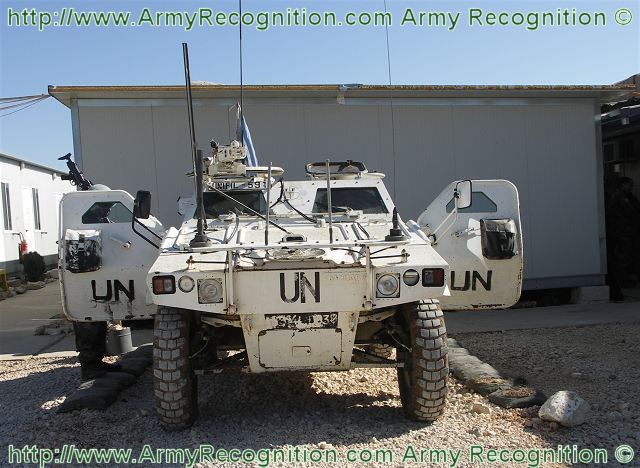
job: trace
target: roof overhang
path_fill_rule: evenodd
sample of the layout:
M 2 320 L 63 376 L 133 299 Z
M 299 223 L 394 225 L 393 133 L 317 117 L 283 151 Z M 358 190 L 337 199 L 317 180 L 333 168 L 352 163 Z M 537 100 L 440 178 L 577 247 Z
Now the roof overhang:
M 500 85 L 413 85 L 393 86 L 352 84 L 340 85 L 248 85 L 244 87 L 244 96 L 249 99 L 272 98 L 334 98 L 338 97 L 353 98 L 504 98 L 585 98 L 597 99 L 601 103 L 618 101 L 626 99 L 639 90 L 633 82 L 624 81 L 613 85 L 520 85 L 516 86 Z M 93 99 L 184 99 L 185 93 L 184 85 L 171 86 L 49 86 L 48 93 L 69 108 L 74 100 Z M 203 84 L 193 84 L 192 89 L 194 98 L 235 99 L 239 96 L 240 87 L 236 85 Z
M 0 151 L 0 160 L 6 160 L 21 166 L 29 167 L 46 172 L 59 175 L 66 172 L 60 168 L 54 168 L 23 159 L 14 155 L 9 154 L 4 151 Z

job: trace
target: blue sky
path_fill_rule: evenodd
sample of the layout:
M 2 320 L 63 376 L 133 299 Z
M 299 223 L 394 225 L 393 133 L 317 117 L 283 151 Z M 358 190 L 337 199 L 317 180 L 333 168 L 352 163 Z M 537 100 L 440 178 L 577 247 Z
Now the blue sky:
M 389 30 L 392 84 L 610 84 L 640 72 L 640 0 L 622 1 L 464 1 L 387 0 L 387 6 L 397 22 L 408 6 L 415 10 L 464 12 L 477 6 L 487 11 L 554 11 L 558 8 L 577 8 L 581 11 L 603 11 L 608 13 L 608 25 L 603 28 L 562 26 L 529 31 L 522 27 L 473 27 L 460 25 L 453 31 L 437 28 L 392 25 Z M 0 0 L 0 97 L 46 93 L 47 85 L 108 85 L 183 84 L 181 41 L 189 42 L 192 79 L 229 84 L 238 83 L 238 30 L 232 27 L 203 27 L 187 32 L 179 28 L 153 27 L 127 28 L 50 28 L 41 32 L 34 28 L 7 27 L 7 10 L 29 8 L 52 11 L 65 7 L 87 10 L 130 10 L 137 13 L 144 5 L 153 10 L 194 10 L 203 6 L 228 12 L 237 8 L 237 1 L 94 1 Z M 247 84 L 365 83 L 370 84 L 388 84 L 387 54 L 385 28 L 369 27 L 320 28 L 306 27 L 276 28 L 263 32 L 247 26 L 244 30 L 244 77 Z M 0 150 L 47 165 L 58 166 L 57 157 L 73 150 L 69 109 L 51 98 L 25 110 L 0 119 Z M 315 0 L 243 0 L 243 10 L 250 11 L 295 8 L 342 13 L 349 11 L 384 11 L 384 0 L 329 1 Z M 634 14 L 632 23 L 623 27 L 613 22 L 613 12 L 623 6 Z

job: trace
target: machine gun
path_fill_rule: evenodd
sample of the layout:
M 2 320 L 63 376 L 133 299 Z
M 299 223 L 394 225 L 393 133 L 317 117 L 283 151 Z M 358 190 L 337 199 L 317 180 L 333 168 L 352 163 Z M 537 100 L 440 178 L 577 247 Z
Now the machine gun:
M 92 181 L 85 178 L 83 173 L 78 168 L 75 162 L 71 160 L 71 152 L 57 159 L 60 160 L 64 160 L 69 170 L 69 174 L 64 174 L 61 176 L 62 180 L 66 180 L 70 181 L 72 185 L 77 186 L 81 190 L 85 191 L 90 189 L 93 184 Z

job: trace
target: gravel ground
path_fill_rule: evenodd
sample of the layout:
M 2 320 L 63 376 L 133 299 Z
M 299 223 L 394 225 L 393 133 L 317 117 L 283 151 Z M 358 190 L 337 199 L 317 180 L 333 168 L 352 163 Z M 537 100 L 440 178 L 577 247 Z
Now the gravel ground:
M 521 375 L 549 394 L 561 389 L 576 389 L 595 407 L 585 426 L 572 429 L 557 428 L 534 419 L 537 410 L 505 410 L 488 403 L 483 397 L 470 393 L 453 379 L 450 384 L 450 402 L 444 416 L 431 426 L 407 421 L 401 411 L 395 372 L 389 369 L 360 369 L 344 373 L 244 375 L 240 374 L 211 375 L 200 378 L 200 418 L 192 429 L 177 433 L 166 433 L 160 429 L 153 410 L 151 372 L 147 372 L 105 412 L 85 411 L 61 415 L 55 413 L 57 406 L 77 386 L 79 371 L 74 358 L 37 358 L 24 361 L 0 361 L 0 411 L 3 416 L 0 431 L 0 464 L 6 464 L 8 443 L 20 448 L 26 444 L 36 444 L 40 447 L 60 447 L 67 443 L 82 447 L 131 447 L 135 455 L 145 443 L 157 448 L 195 447 L 201 444 L 211 444 L 217 449 L 272 449 L 287 447 L 287 456 L 298 445 L 300 457 L 314 449 L 326 449 L 326 457 L 338 456 L 332 466 L 345 466 L 347 455 L 366 456 L 390 450 L 393 456 L 374 464 L 382 466 L 417 466 L 403 456 L 411 446 L 419 458 L 421 450 L 438 449 L 462 450 L 457 466 L 496 466 L 489 462 L 470 464 L 469 450 L 472 445 L 481 444 L 487 449 L 544 448 L 576 442 L 580 447 L 614 446 L 623 441 L 638 449 L 640 445 L 638 401 L 640 325 L 630 325 L 458 335 L 459 341 L 495 366 L 514 375 Z M 499 466 L 524 466 L 528 464 L 505 463 Z M 308 461 L 296 465 L 315 466 L 319 464 Z M 581 378 L 571 377 L 572 372 L 581 372 Z M 276 466 L 295 464 L 277 461 Z M 547 463 L 546 467 L 568 465 Z M 454 466 L 442 463 L 432 466 Z
M 578 427 L 545 434 L 546 440 L 553 445 L 573 443 L 586 447 L 605 447 L 611 450 L 621 444 L 628 444 L 640 453 L 640 323 L 633 323 L 550 329 L 522 330 L 490 333 L 458 334 L 455 338 L 473 354 L 490 363 L 505 376 L 525 378 L 532 386 L 541 390 L 548 396 L 560 390 L 575 390 L 590 404 L 591 410 L 586 423 Z M 636 456 L 636 466 L 640 466 L 640 461 Z M 541 422 L 533 419 L 534 425 Z

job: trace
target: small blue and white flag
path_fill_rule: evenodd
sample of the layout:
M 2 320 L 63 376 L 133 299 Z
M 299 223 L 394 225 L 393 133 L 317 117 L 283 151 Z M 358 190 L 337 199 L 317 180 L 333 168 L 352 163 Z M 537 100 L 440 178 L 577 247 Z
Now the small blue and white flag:
M 245 118 L 241 111 L 240 102 L 236 106 L 237 115 L 236 116 L 236 136 L 237 140 L 242 140 L 242 145 L 247 149 L 247 166 L 254 167 L 258 166 L 257 156 L 253 145 L 249 128 Z
M 245 118 L 242 115 L 242 132 L 243 144 L 247 150 L 247 166 L 254 167 L 259 165 L 258 162 L 256 153 L 253 145 L 249 128 Z

